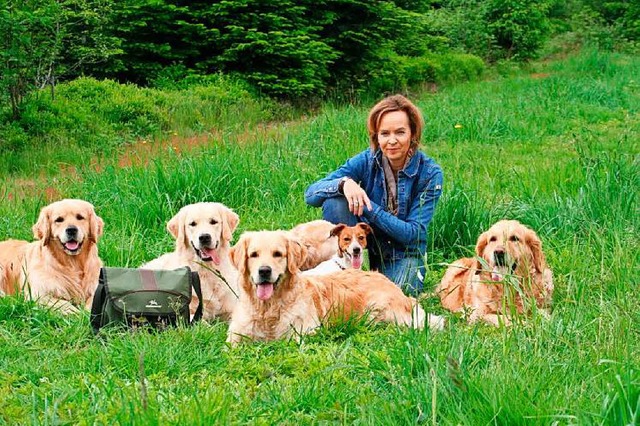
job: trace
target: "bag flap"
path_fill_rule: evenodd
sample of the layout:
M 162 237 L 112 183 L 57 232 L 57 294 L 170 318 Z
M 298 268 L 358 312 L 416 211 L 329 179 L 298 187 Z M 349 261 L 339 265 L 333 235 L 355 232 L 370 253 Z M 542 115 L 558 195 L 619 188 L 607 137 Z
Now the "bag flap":
M 104 282 L 107 294 L 117 310 L 134 314 L 140 313 L 160 315 L 181 312 L 188 305 L 191 299 L 191 270 L 187 267 L 171 270 L 155 270 L 127 268 L 104 267 Z

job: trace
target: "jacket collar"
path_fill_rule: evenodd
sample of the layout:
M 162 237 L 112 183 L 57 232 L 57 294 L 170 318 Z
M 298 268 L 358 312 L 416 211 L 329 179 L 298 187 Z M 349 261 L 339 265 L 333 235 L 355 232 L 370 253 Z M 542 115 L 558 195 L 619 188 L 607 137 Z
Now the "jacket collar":
M 399 173 L 403 173 L 405 175 L 410 178 L 414 177 L 418 172 L 420 161 L 422 155 L 421 150 L 417 149 L 414 154 L 409 161 L 405 166 Z M 379 167 L 382 167 L 382 151 L 378 148 L 375 153 L 374 156 L 376 162 Z

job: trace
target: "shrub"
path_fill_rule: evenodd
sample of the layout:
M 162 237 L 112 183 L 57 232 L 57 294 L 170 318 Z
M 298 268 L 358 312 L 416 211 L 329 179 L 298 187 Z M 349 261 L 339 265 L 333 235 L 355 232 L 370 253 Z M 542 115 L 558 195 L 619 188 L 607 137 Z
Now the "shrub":
M 480 77 L 485 69 L 484 62 L 478 57 L 473 55 L 456 53 L 436 54 L 427 54 L 417 57 L 409 57 L 397 55 L 391 52 L 387 58 L 382 62 L 382 66 L 376 71 L 367 87 L 368 92 L 379 95 L 380 94 L 406 90 L 419 87 L 426 83 L 450 83 L 474 80 Z
M 21 117 L 17 120 L 12 120 L 8 111 L 0 121 L 0 152 L 18 156 L 22 151 L 39 146 L 43 146 L 42 155 L 46 157 L 45 148 L 61 143 L 85 153 L 108 153 L 124 144 L 144 138 L 153 138 L 170 129 L 184 133 L 208 131 L 213 128 L 238 128 L 275 118 L 287 112 L 272 101 L 258 99 L 249 92 L 245 83 L 220 75 L 190 76 L 179 82 L 171 89 L 161 90 L 141 87 L 131 84 L 121 84 L 111 80 L 97 80 L 93 78 L 81 78 L 59 85 L 55 98 L 46 90 L 35 92 L 29 95 L 24 102 Z M 20 164 L 7 163 L 5 154 L 5 161 L 0 162 L 0 168 L 21 168 Z
M 432 28 L 438 33 L 448 38 L 453 46 L 462 48 L 466 51 L 492 61 L 504 58 L 526 60 L 534 58 L 550 32 L 552 25 L 548 14 L 553 0 L 492 0 L 488 1 L 476 0 L 449 0 L 443 2 L 442 7 L 433 11 L 428 14 Z
M 522 60 L 527 60 L 535 58 L 538 50 L 546 39 L 550 31 L 550 21 L 548 15 L 550 7 L 549 1 L 527 0 L 493 0 L 489 3 L 486 17 L 489 29 L 497 44 L 505 53 L 507 58 L 512 58 Z
M 485 64 L 482 59 L 474 55 L 459 53 L 450 53 L 441 55 L 434 58 L 438 65 L 435 69 L 436 71 L 435 81 L 440 82 L 453 83 L 457 82 L 470 81 L 477 79 L 482 76 L 485 70 Z

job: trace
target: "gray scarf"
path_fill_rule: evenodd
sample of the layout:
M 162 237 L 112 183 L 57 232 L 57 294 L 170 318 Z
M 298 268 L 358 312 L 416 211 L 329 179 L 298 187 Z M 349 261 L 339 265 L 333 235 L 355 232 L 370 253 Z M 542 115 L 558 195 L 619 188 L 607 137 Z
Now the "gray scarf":
M 397 179 L 394 173 L 386 156 L 382 155 L 382 164 L 385 177 L 385 181 L 387 192 L 387 211 L 397 216 L 398 210 L 397 187 Z M 408 154 L 402 169 L 407 165 L 414 153 L 413 149 L 411 149 Z
M 385 181 L 387 192 L 387 210 L 394 215 L 397 215 L 398 206 L 397 195 L 397 182 L 396 177 L 392 169 L 386 156 L 382 156 L 382 164 L 384 172 L 385 177 Z

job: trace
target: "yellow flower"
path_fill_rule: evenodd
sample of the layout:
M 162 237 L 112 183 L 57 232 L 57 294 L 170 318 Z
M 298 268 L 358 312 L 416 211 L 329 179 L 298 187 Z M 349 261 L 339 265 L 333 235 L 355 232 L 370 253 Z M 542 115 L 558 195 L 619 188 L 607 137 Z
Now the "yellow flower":
M 454 125 L 454 128 L 459 129 L 461 129 L 463 127 L 462 124 L 457 123 L 457 124 Z

